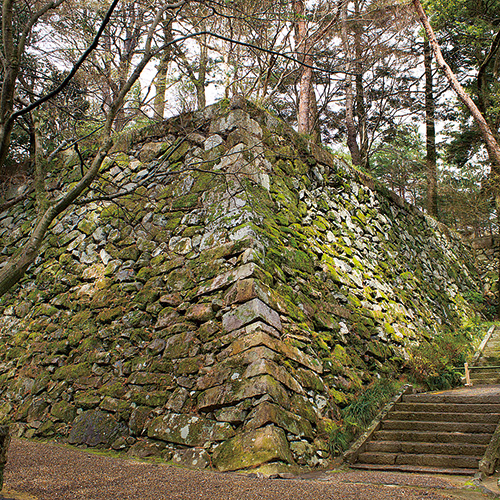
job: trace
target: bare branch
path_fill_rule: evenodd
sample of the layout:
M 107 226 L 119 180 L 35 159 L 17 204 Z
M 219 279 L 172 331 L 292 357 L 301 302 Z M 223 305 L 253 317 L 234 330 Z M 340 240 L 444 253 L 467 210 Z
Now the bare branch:
M 48 94 L 35 101 L 28 106 L 12 114 L 8 122 L 12 122 L 21 116 L 32 111 L 33 110 L 57 95 L 67 86 L 87 58 L 98 45 L 101 36 L 109 22 L 119 0 L 114 0 L 106 13 L 102 23 L 91 44 L 82 55 L 75 64 L 61 84 Z

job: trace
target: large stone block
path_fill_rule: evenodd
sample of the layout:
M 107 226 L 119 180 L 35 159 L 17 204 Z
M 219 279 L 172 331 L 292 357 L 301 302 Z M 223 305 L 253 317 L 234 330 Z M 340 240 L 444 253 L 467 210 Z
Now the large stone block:
M 91 410 L 83 413 L 76 418 L 73 424 L 68 440 L 69 444 L 85 444 L 89 446 L 95 446 L 102 444 L 110 446 L 116 438 L 127 433 L 127 430 L 124 424 L 118 422 L 112 417 L 98 410 Z
M 216 118 L 210 123 L 210 134 L 217 134 L 221 133 L 226 134 L 237 128 L 242 129 L 249 133 L 258 137 L 262 137 L 262 129 L 258 123 L 249 116 L 251 115 L 240 109 L 236 109 L 231 111 L 228 115 Z
M 265 304 L 262 300 L 255 298 L 237 307 L 226 313 L 223 317 L 223 332 L 227 333 L 242 327 L 257 320 L 261 320 L 266 323 L 281 331 L 282 327 L 278 313 Z
M 273 461 L 280 461 L 288 463 L 293 463 L 293 459 L 283 430 L 272 425 L 266 427 L 250 431 L 240 434 L 220 445 L 215 452 L 213 456 L 213 463 L 218 470 L 223 471 L 230 471 L 251 468 Z
M 264 359 L 260 359 L 249 365 L 243 374 L 243 379 L 249 379 L 257 376 L 266 374 L 270 375 L 287 387 L 293 391 L 298 393 L 303 394 L 304 390 L 298 382 L 290 374 L 287 369 L 270 360 Z
M 202 446 L 208 442 L 229 440 L 235 433 L 230 424 L 223 422 L 217 422 L 206 419 L 202 417 L 182 414 L 173 414 L 158 417 L 151 422 L 148 427 L 148 437 L 174 443 L 189 446 Z
M 202 393 L 198 399 L 198 409 L 208 410 L 222 407 L 237 403 L 243 400 L 258 396 L 267 395 L 279 405 L 286 408 L 290 408 L 290 401 L 286 390 L 281 383 L 269 375 L 263 375 L 247 380 L 239 380 L 209 389 Z
M 248 365 L 265 360 L 273 360 L 279 357 L 277 353 L 264 346 L 260 346 L 248 350 L 235 356 L 226 359 L 208 368 L 204 368 L 204 375 L 198 378 L 196 386 L 198 390 L 204 390 L 212 387 L 222 385 L 225 381 L 231 377 L 235 377 L 232 379 L 241 379 L 242 374 Z M 252 376 L 258 375 L 256 373 Z
M 4 473 L 4 469 L 7 461 L 7 452 L 9 447 L 10 439 L 10 430 L 8 425 L 0 425 L 0 490 L 2 490 Z
M 228 286 L 235 282 L 252 276 L 257 266 L 253 263 L 250 263 L 224 273 L 214 278 L 208 282 L 200 286 L 196 291 L 195 296 L 207 294 Z
M 285 358 L 289 358 L 314 371 L 319 374 L 323 372 L 323 368 L 321 362 L 317 359 L 304 353 L 297 348 L 288 344 L 278 339 L 270 337 L 268 334 L 261 331 L 255 331 L 255 332 L 237 339 L 216 357 L 219 361 L 231 356 L 238 354 L 255 346 L 264 345 L 277 352 L 285 356 Z
M 273 423 L 285 430 L 299 437 L 306 437 L 312 439 L 314 436 L 314 431 L 309 421 L 299 415 L 290 412 L 276 405 L 266 401 L 257 406 L 248 416 L 245 426 L 246 430 L 254 429 L 262 427 L 268 424 Z

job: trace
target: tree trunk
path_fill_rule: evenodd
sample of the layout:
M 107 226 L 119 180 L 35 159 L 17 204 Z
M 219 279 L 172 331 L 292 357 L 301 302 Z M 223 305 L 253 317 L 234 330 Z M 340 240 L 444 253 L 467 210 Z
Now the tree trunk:
M 425 105 L 426 127 L 426 152 L 427 196 L 427 210 L 430 215 L 436 218 L 438 217 L 437 190 L 436 142 L 435 125 L 435 109 L 433 95 L 432 64 L 432 53 L 428 40 L 424 36 L 424 45 L 425 89 Z
M 197 96 L 197 101 L 198 109 L 203 109 L 206 105 L 206 78 L 208 62 L 208 57 L 207 36 L 203 35 L 202 39 L 200 41 L 200 55 L 198 76 L 195 83 L 196 90 Z M 204 30 L 204 24 L 203 27 Z
M 341 37 L 346 59 L 345 68 L 345 83 L 346 105 L 346 134 L 347 145 L 351 155 L 352 163 L 357 166 L 361 166 L 361 158 L 357 140 L 357 130 L 354 118 L 354 98 L 352 84 L 351 64 L 352 56 L 350 48 L 347 27 L 347 7 L 348 3 L 347 1 L 343 3 L 341 11 L 341 18 L 342 22 L 341 27 Z
M 489 126 L 485 119 L 470 97 L 465 91 L 447 63 L 444 59 L 434 33 L 426 15 L 421 5 L 419 0 L 413 0 L 413 3 L 428 37 L 433 52 L 438 66 L 444 73 L 454 91 L 463 103 L 470 111 L 479 128 L 487 149 L 490 160 L 494 167 L 493 170 L 500 169 L 500 147 Z M 495 183 L 499 181 L 495 177 Z
M 296 19 L 295 41 L 297 56 L 300 62 L 304 64 L 300 67 L 298 114 L 297 117 L 299 133 L 308 134 L 311 132 L 311 121 L 310 123 L 311 111 L 312 69 L 311 67 L 313 62 L 310 52 L 310 47 L 308 41 L 307 22 L 305 16 L 305 4 L 303 0 L 295 0 L 293 3 L 294 12 Z
M 363 65 L 362 32 L 360 28 L 359 21 L 361 17 L 359 4 L 359 0 L 355 0 L 354 3 L 355 10 L 354 31 L 355 65 L 355 85 L 356 91 L 355 110 L 357 118 L 359 142 L 359 155 L 360 161 L 359 166 L 368 171 L 370 170 L 369 164 L 368 151 L 369 146 L 368 139 L 367 121 L 366 110 L 364 100 Z
M 169 45 L 164 51 L 159 62 L 158 67 L 157 74 L 155 78 L 155 83 L 156 93 L 154 101 L 154 114 L 157 119 L 163 120 L 165 111 L 165 102 L 166 80 L 169 64 L 171 60 L 171 46 Z M 171 42 L 173 38 L 172 33 L 172 24 L 171 19 L 163 23 L 163 32 L 165 40 L 165 44 Z

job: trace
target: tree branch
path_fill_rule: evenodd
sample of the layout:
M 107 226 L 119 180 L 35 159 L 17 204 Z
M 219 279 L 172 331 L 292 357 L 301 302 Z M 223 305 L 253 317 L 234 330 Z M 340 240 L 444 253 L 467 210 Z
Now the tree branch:
M 91 44 L 81 56 L 75 64 L 61 84 L 48 94 L 35 101 L 28 106 L 12 114 L 8 122 L 12 122 L 21 116 L 32 111 L 33 110 L 57 95 L 68 85 L 76 73 L 90 54 L 97 46 L 104 30 L 108 24 L 119 0 L 114 0 L 108 10 L 102 23 Z

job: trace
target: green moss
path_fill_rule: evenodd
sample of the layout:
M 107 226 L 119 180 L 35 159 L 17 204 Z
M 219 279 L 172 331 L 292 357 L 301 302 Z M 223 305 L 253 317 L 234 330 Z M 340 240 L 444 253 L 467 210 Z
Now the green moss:
M 114 320 L 123 315 L 124 310 L 122 306 L 118 306 L 110 309 L 106 309 L 100 312 L 97 317 L 98 320 L 103 323 L 109 323 Z
M 348 365 L 350 363 L 350 359 L 344 347 L 340 345 L 336 345 L 333 350 L 332 355 L 332 357 L 338 360 L 338 361 L 344 365 Z
M 96 230 L 97 226 L 98 225 L 94 222 L 86 219 L 82 219 L 78 225 L 78 229 L 82 232 L 88 236 L 89 236 Z
M 118 253 L 117 258 L 124 261 L 131 260 L 137 260 L 141 252 L 138 248 L 136 244 L 131 245 L 121 249 Z
M 81 377 L 88 376 L 91 372 L 89 363 L 84 362 L 74 365 L 68 365 L 60 367 L 54 372 L 54 379 L 57 380 L 74 381 Z
M 190 193 L 190 194 L 180 197 L 176 199 L 172 202 L 172 209 L 177 210 L 181 209 L 185 210 L 197 207 L 198 205 L 198 193 Z
M 147 391 L 143 390 L 145 391 L 133 392 L 130 396 L 130 401 L 138 405 L 145 406 L 154 407 L 163 407 L 166 403 L 170 395 L 164 391 Z
M 197 373 L 199 371 L 201 364 L 199 358 L 195 357 L 196 358 L 188 358 L 181 360 L 176 370 L 176 375 L 184 375 Z

